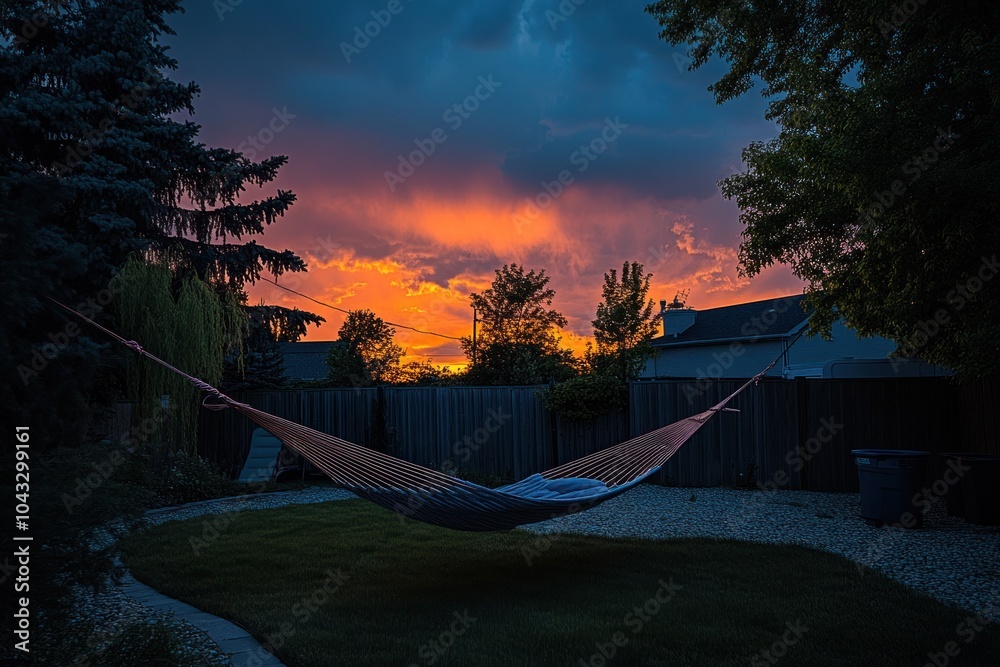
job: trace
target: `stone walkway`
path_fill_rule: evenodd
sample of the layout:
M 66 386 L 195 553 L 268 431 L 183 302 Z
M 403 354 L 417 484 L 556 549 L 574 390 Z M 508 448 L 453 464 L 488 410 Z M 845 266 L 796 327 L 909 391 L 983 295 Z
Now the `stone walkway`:
M 235 667 L 284 667 L 283 663 L 266 649 L 250 634 L 238 625 L 163 594 L 137 580 L 129 573 L 122 578 L 119 589 L 126 595 L 153 611 L 171 613 L 175 619 L 188 623 L 204 633 L 215 642 Z M 151 510 L 145 514 L 150 523 L 157 524 L 175 520 L 182 520 L 205 514 L 279 507 L 288 504 L 304 504 L 351 498 L 353 494 L 328 487 L 312 487 L 300 491 L 270 493 L 196 502 L 174 507 Z
M 136 580 L 129 573 L 121 579 L 120 586 L 123 592 L 152 610 L 163 612 L 172 612 L 177 619 L 188 622 L 204 632 L 228 655 L 233 665 L 237 667 L 283 667 L 283 663 L 260 644 L 255 638 L 242 628 L 231 622 L 198 609 L 181 601 L 171 598 Z

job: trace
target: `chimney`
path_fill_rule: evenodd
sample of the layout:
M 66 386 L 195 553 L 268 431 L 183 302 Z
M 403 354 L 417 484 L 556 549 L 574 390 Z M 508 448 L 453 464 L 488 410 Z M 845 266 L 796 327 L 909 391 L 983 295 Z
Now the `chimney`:
M 694 309 L 685 306 L 678 296 L 669 304 L 664 300 L 660 300 L 661 312 L 661 316 L 663 320 L 663 326 L 664 336 L 671 337 L 675 337 L 688 329 L 695 323 L 696 313 Z

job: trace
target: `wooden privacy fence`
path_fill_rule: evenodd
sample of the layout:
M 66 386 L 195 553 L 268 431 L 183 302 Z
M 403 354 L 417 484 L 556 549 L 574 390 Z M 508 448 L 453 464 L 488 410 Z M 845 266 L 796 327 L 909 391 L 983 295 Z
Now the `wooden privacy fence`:
M 553 417 L 541 402 L 538 385 L 507 387 L 388 387 L 353 389 L 291 390 L 237 394 L 234 398 L 271 413 L 339 437 L 426 466 L 518 479 L 551 467 L 577 452 L 594 451 L 622 439 L 626 419 L 620 414 L 589 426 L 567 424 Z M 202 414 L 199 440 L 202 454 L 232 473 L 239 470 L 247 456 L 253 424 L 233 410 Z
M 849 451 L 856 448 L 920 449 L 933 452 L 961 451 L 999 454 L 1000 394 L 996 380 L 963 385 L 943 378 L 909 378 L 905 379 L 765 380 L 741 394 L 731 406 L 741 411 L 717 415 L 667 463 L 658 479 L 663 483 L 691 486 L 762 484 L 781 488 L 823 491 L 856 491 L 858 475 Z M 426 466 L 519 479 L 707 409 L 740 386 L 745 380 L 674 380 L 631 383 L 629 409 L 584 423 L 568 422 L 552 415 L 542 404 L 538 387 L 396 387 L 249 392 L 233 396 L 258 408 L 345 439 Z M 235 475 L 247 456 L 253 424 L 233 410 L 202 413 L 199 442 L 202 454 Z
M 948 378 L 908 378 L 904 379 L 766 380 L 742 393 L 731 405 L 741 412 L 720 414 L 702 428 L 662 469 L 659 480 L 685 486 L 749 485 L 821 491 L 857 491 L 857 469 L 849 451 L 860 448 L 925 450 L 933 453 L 958 451 L 998 454 L 998 415 L 1000 411 L 999 383 L 987 381 L 961 385 Z M 633 384 L 631 388 L 630 425 L 632 433 L 646 432 L 713 405 L 740 386 L 743 380 L 696 381 L 673 380 Z M 938 474 L 935 463 L 927 471 L 932 480 Z

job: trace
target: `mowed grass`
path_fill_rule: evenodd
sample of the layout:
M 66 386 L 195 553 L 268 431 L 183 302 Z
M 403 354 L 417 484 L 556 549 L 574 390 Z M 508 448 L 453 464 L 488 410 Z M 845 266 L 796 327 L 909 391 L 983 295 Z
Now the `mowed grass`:
M 837 556 L 798 547 L 709 540 L 639 541 L 560 536 L 548 541 L 524 530 L 505 533 L 460 533 L 409 521 L 360 500 L 257 511 L 227 516 L 212 530 L 212 516 L 165 524 L 141 532 L 126 542 L 126 563 L 136 577 L 163 592 L 242 625 L 263 642 L 271 641 L 279 658 L 292 667 L 339 665 L 571 666 L 762 665 L 833 665 L 922 666 L 953 642 L 960 654 L 947 660 L 953 665 L 993 665 L 1000 654 L 1000 634 L 995 627 L 967 623 L 968 616 Z M 674 585 L 673 596 L 660 582 Z

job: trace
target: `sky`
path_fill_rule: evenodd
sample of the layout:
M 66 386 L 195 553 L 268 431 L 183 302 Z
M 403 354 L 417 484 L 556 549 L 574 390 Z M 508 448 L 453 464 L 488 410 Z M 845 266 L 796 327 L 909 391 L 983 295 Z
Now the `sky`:
M 580 352 L 591 333 L 604 273 L 629 261 L 640 261 L 653 276 L 650 297 L 657 302 L 689 289 L 688 306 L 701 309 L 798 293 L 803 286 L 786 267 L 775 267 L 749 281 L 737 273 L 741 226 L 736 204 L 721 197 L 718 181 L 742 170 L 741 151 L 746 145 L 776 136 L 758 89 L 720 107 L 707 89 L 725 69 L 719 61 L 688 72 L 686 50 L 660 41 L 656 21 L 643 12 L 646 0 L 471 0 L 464 2 L 397 0 L 323 2 L 246 0 L 189 0 L 170 23 L 178 35 L 165 38 L 180 66 L 172 78 L 201 86 L 193 121 L 201 125 L 201 142 L 238 149 L 253 159 L 285 154 L 290 159 L 275 181 L 246 195 L 258 199 L 280 188 L 295 191 L 298 202 L 258 240 L 266 246 L 294 251 L 309 263 L 308 274 L 282 276 L 281 284 L 344 309 L 368 308 L 387 321 L 453 336 L 471 335 L 472 317 L 469 294 L 487 289 L 496 269 L 510 262 L 545 271 L 556 294 L 553 306 L 569 318 L 562 344 Z M 325 325 L 310 328 L 306 340 L 334 340 L 345 316 L 262 282 L 250 289 L 251 300 L 307 309 L 326 317 Z M 453 366 L 464 362 L 458 342 L 398 328 L 396 337 L 410 358 Z

